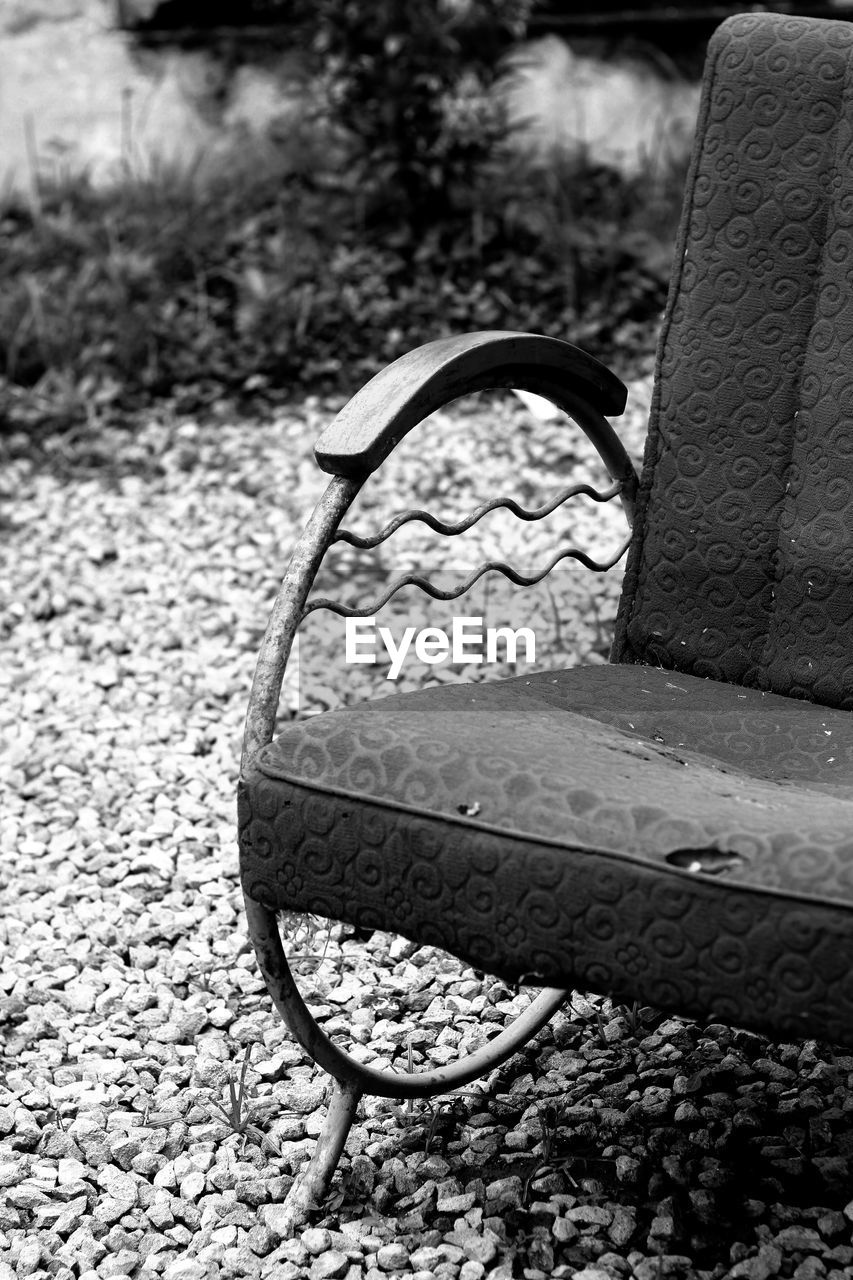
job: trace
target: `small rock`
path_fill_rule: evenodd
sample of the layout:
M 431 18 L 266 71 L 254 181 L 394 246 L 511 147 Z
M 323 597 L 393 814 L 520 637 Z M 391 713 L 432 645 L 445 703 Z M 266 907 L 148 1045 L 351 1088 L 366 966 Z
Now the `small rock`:
M 139 1264 L 140 1256 L 135 1250 L 123 1249 L 103 1259 L 98 1268 L 98 1276 L 106 1280 L 117 1280 L 121 1277 L 130 1276 L 135 1272 Z
M 765 1244 L 759 1249 L 757 1254 L 737 1262 L 732 1266 L 728 1274 L 733 1280 L 770 1280 L 780 1274 L 782 1258 L 782 1250 L 775 1246 L 769 1246 Z
M 112 1198 L 132 1206 L 136 1204 L 137 1188 L 136 1179 L 113 1164 L 106 1164 L 97 1171 L 97 1183 Z
M 313 1256 L 319 1255 L 329 1250 L 333 1244 L 331 1234 L 326 1228 L 317 1228 L 311 1227 L 302 1232 L 301 1241 L 308 1253 Z
M 793 1273 L 793 1280 L 821 1280 L 826 1274 L 826 1268 L 822 1260 L 813 1256 L 809 1256 L 800 1263 L 795 1269 Z
M 424 1245 L 414 1250 L 408 1260 L 408 1265 L 414 1270 L 434 1271 L 437 1266 L 444 1261 L 444 1256 L 438 1248 Z
M 17 1261 L 16 1272 L 19 1277 L 31 1275 L 39 1269 L 42 1257 L 42 1247 L 38 1240 L 32 1240 L 24 1243 L 21 1247 Z
M 166 1202 L 154 1202 L 146 1208 L 145 1214 L 148 1220 L 157 1231 L 164 1231 L 174 1226 L 175 1220 L 170 1205 Z
M 304 1115 L 317 1111 L 323 1104 L 326 1092 L 325 1082 L 300 1079 L 288 1081 L 285 1102 L 286 1109 Z
M 384 1271 L 404 1270 L 409 1268 L 409 1251 L 398 1241 L 381 1246 L 376 1255 L 376 1261 L 379 1268 Z
M 554 1239 L 563 1243 L 572 1243 L 579 1238 L 580 1233 L 578 1227 L 566 1217 L 559 1217 L 554 1220 L 551 1230 Z
M 812 1228 L 799 1225 L 791 1225 L 784 1228 L 775 1235 L 774 1239 L 776 1244 L 784 1250 L 790 1252 L 797 1250 L 804 1252 L 821 1252 L 822 1244 L 819 1233 Z
M 152 1180 L 166 1163 L 165 1157 L 156 1152 L 144 1150 L 134 1157 L 131 1163 L 131 1169 L 147 1180 Z
M 167 1266 L 163 1274 L 165 1280 L 206 1280 L 208 1273 L 208 1267 L 202 1262 L 196 1259 L 183 1257 L 176 1259 Z
M 131 1169 L 133 1160 L 143 1152 L 143 1144 L 139 1138 L 127 1135 L 122 1135 L 116 1140 L 110 1142 L 110 1150 L 117 1166 L 122 1170 L 128 1173 Z
M 588 1225 L 607 1227 L 612 1223 L 613 1213 L 610 1209 L 596 1205 L 579 1205 L 567 1209 L 565 1217 L 579 1226 Z
M 133 1204 L 125 1200 L 118 1200 L 111 1196 L 104 1194 L 94 1206 L 92 1213 L 93 1218 L 98 1222 L 107 1225 L 117 1222 L 128 1213 Z
M 349 1266 L 349 1260 L 346 1254 L 339 1250 L 331 1249 L 313 1258 L 309 1274 L 312 1280 L 330 1280 L 334 1277 L 342 1276 L 347 1270 Z
M 194 1170 L 181 1180 L 179 1188 L 179 1194 L 182 1199 L 194 1202 L 198 1200 L 205 1190 L 205 1174 L 198 1170 Z
M 485 1192 L 485 1204 L 484 1213 L 488 1216 L 498 1215 L 505 1209 L 515 1207 L 521 1204 L 522 1194 L 522 1184 L 519 1176 L 511 1176 L 495 1180 L 487 1185 Z
M 274 1238 L 271 1232 L 261 1224 L 256 1224 L 248 1230 L 245 1239 L 246 1246 L 258 1257 L 265 1257 L 271 1253 L 274 1247 Z
M 645 1258 L 633 1264 L 633 1280 L 660 1280 L 665 1277 L 689 1277 L 695 1274 L 693 1260 L 682 1255 L 674 1255 L 660 1254 L 652 1258 Z
M 822 1236 L 830 1238 L 838 1235 L 845 1231 L 846 1227 L 845 1219 L 843 1213 L 836 1210 L 831 1210 L 821 1215 L 817 1221 L 817 1228 Z
M 641 1169 L 640 1162 L 633 1157 L 625 1155 L 621 1155 L 616 1158 L 616 1174 L 619 1181 L 630 1184 L 636 1183 L 638 1181 Z
M 612 1243 L 620 1248 L 627 1244 L 636 1229 L 636 1221 L 632 1213 L 623 1206 L 615 1205 L 612 1210 L 612 1219 L 608 1227 L 608 1236 Z
M 648 1235 L 649 1240 L 667 1240 L 672 1238 L 675 1234 L 675 1224 L 672 1215 L 667 1213 L 658 1214 L 653 1218 Z
M 4 1200 L 18 1209 L 33 1212 L 40 1206 L 48 1203 L 48 1198 L 45 1193 L 38 1188 L 27 1183 L 7 1189 Z
M 87 1168 L 81 1161 L 74 1158 L 60 1158 L 57 1167 L 57 1182 L 60 1187 L 84 1178 L 87 1172 Z
M 476 1201 L 475 1193 L 460 1193 L 455 1195 L 447 1195 L 437 1198 L 436 1209 L 438 1213 L 461 1215 L 473 1208 Z

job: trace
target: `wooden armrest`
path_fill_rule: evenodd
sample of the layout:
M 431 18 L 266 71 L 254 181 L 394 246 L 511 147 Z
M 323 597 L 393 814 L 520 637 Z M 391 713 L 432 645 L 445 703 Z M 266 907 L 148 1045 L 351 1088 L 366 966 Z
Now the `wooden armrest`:
M 431 342 L 400 357 L 369 381 L 349 402 L 321 436 L 314 453 L 322 470 L 341 477 L 362 478 L 374 471 L 398 443 L 419 422 L 450 401 L 470 393 L 491 388 L 517 388 L 541 395 L 572 414 L 580 402 L 604 415 L 621 415 L 628 395 L 625 385 L 596 359 L 569 343 L 539 335 L 497 331 L 485 331 Z

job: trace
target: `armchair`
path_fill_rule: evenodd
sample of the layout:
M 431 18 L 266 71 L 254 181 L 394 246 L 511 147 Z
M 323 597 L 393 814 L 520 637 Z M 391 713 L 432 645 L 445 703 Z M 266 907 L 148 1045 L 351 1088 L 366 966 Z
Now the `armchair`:
M 261 649 L 247 721 L 239 794 L 241 869 L 250 932 L 271 997 L 302 1047 L 335 1081 L 326 1127 L 288 1198 L 294 1224 L 326 1193 L 362 1092 L 410 1099 L 450 1090 L 501 1062 L 549 1019 L 574 987 L 693 1016 L 713 1016 L 773 1033 L 853 1043 L 853 662 L 849 656 L 853 609 L 853 268 L 853 27 L 844 23 L 752 13 L 724 22 L 711 41 L 658 364 L 641 479 L 607 419 L 623 411 L 626 389 L 605 367 L 567 343 L 534 335 L 488 333 L 431 343 L 384 370 L 353 398 L 316 445 L 317 462 L 332 478 L 293 554 Z M 437 407 L 467 392 L 499 385 L 531 390 L 563 408 L 596 446 L 633 526 L 610 663 L 402 694 L 291 723 L 272 741 L 279 691 L 293 636 L 310 609 L 313 577 L 362 484 L 404 436 Z M 275 921 L 280 909 L 307 911 L 439 946 L 488 972 L 542 988 L 524 1015 L 470 1058 L 419 1076 L 367 1068 L 326 1037 L 297 993 Z

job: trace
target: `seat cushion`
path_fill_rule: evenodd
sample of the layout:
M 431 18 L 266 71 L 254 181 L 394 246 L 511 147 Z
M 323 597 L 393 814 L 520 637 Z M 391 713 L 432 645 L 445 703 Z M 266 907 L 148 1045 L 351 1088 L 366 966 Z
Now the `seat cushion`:
M 241 867 L 245 892 L 270 906 L 318 913 L 435 944 L 492 973 L 644 1000 L 672 1010 L 853 1043 L 853 716 L 811 703 L 646 666 L 582 667 L 475 685 L 454 685 L 384 699 L 292 724 L 254 759 L 240 788 Z

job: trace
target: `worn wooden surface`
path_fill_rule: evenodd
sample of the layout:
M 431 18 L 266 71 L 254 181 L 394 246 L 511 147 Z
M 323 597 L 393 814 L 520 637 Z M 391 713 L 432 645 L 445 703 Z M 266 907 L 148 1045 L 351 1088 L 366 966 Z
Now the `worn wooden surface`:
M 543 396 L 572 414 L 579 400 L 600 414 L 619 415 L 624 409 L 627 392 L 622 382 L 597 360 L 567 342 L 538 335 L 496 331 L 485 331 L 432 342 L 402 356 L 370 380 L 348 403 L 319 439 L 314 453 L 321 469 L 342 476 L 365 476 L 374 470 L 413 427 L 440 407 L 465 394 L 492 388 L 521 388 Z

